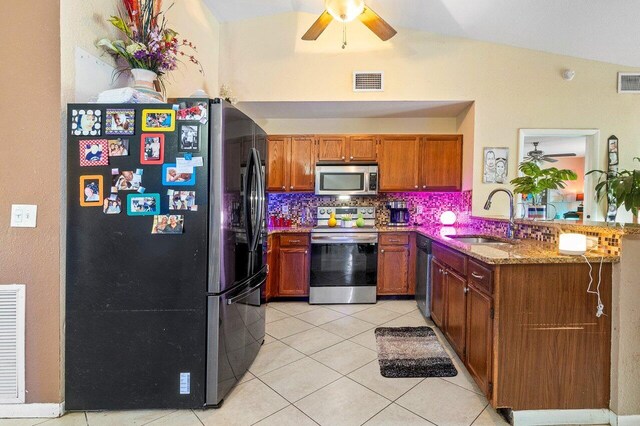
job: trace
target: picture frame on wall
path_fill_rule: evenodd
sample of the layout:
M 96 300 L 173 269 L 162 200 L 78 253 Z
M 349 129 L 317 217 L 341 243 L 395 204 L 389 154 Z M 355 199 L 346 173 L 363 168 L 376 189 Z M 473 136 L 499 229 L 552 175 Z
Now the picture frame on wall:
M 508 172 L 509 148 L 505 147 L 484 147 L 483 164 L 483 183 L 488 183 L 503 184 L 508 183 Z

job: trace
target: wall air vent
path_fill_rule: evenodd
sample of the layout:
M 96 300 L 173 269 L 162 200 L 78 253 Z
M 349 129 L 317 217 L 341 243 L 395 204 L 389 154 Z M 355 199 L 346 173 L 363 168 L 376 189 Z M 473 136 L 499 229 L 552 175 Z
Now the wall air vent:
M 353 92 L 380 92 L 384 91 L 384 73 L 381 71 L 355 71 L 353 74 Z
M 640 73 L 618 73 L 618 93 L 640 93 Z
M 25 403 L 25 398 L 25 285 L 0 285 L 0 403 Z

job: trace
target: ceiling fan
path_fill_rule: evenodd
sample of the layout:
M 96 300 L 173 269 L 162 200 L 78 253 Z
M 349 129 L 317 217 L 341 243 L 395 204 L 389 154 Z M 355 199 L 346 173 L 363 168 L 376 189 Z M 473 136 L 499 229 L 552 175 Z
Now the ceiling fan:
M 553 157 L 574 157 L 577 155 L 574 153 L 567 153 L 557 154 L 545 155 L 543 151 L 538 149 L 538 144 L 541 142 L 532 142 L 534 146 L 534 150 L 528 152 L 527 155 L 524 159 L 526 161 L 543 162 L 549 162 L 554 163 L 559 161 Z
M 358 19 L 382 40 L 387 41 L 398 32 L 365 4 L 364 0 L 325 0 L 325 10 L 304 35 L 303 34 L 302 40 L 312 41 L 317 39 L 334 19 L 345 24 L 354 20 Z M 346 45 L 346 35 L 343 40 L 343 49 Z

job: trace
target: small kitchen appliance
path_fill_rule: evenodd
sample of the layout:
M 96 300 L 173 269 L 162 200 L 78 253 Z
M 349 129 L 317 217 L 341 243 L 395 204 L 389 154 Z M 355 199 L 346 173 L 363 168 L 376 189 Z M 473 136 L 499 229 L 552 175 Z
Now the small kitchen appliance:
M 403 201 L 391 201 L 387 204 L 387 208 L 390 210 L 390 217 L 389 226 L 394 226 L 401 227 L 410 225 L 410 217 L 409 210 L 407 202 Z

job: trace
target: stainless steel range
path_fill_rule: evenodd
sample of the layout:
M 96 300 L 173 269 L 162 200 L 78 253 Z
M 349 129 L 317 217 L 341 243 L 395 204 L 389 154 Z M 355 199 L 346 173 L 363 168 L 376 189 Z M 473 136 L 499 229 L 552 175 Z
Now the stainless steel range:
M 376 303 L 378 235 L 375 225 L 375 209 L 371 207 L 319 207 L 317 211 L 318 225 L 311 231 L 311 249 L 310 304 L 365 303 Z M 341 227 L 342 215 L 351 215 L 353 219 L 353 227 Z M 339 224 L 335 227 L 329 227 L 328 223 L 331 213 L 335 213 Z M 355 223 L 360 213 L 364 219 L 364 226 L 358 228 Z

